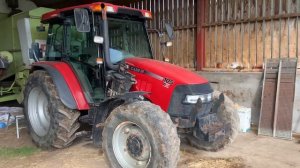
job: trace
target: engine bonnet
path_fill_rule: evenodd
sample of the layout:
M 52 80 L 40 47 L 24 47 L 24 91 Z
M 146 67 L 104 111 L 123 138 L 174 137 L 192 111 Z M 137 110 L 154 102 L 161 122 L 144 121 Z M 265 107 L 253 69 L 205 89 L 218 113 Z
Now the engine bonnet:
M 126 61 L 127 64 L 132 67 L 135 67 L 144 71 L 151 73 L 152 75 L 156 75 L 156 77 L 161 78 L 165 78 L 169 79 L 173 81 L 177 84 L 201 84 L 208 83 L 208 80 L 193 72 L 178 66 L 165 62 L 155 60 L 151 59 L 142 58 L 138 58 L 134 57 L 136 58 L 127 58 Z

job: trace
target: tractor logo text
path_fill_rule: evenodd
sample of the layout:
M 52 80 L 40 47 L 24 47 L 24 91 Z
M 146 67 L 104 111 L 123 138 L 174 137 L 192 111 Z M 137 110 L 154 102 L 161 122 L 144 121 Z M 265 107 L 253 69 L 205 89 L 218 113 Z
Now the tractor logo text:
M 130 70 L 134 71 L 138 73 L 144 73 L 145 71 L 145 70 L 132 66 L 130 66 Z

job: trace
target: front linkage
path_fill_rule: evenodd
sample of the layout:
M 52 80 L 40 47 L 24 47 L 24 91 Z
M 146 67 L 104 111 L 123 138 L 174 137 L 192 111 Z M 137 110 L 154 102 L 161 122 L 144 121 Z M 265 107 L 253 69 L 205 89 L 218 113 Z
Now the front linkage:
M 226 112 L 225 103 L 225 98 L 222 92 L 219 96 L 214 98 L 212 102 L 204 104 L 203 105 L 200 99 L 199 99 L 193 110 L 189 119 L 189 121 L 180 119 L 174 119 L 181 128 L 185 126 L 185 135 L 181 137 L 186 137 L 188 141 L 191 145 L 196 147 L 200 149 L 211 151 L 216 151 L 222 148 L 229 143 L 229 139 L 231 135 L 231 123 L 226 121 L 228 120 L 222 117 L 222 113 Z M 191 128 L 186 128 L 189 126 Z

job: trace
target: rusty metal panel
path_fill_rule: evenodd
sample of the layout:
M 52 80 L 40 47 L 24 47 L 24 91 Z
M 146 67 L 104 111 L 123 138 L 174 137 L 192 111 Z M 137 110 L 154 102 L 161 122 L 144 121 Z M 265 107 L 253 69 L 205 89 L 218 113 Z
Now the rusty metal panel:
M 193 70 L 195 70 L 196 54 L 196 18 L 197 20 L 196 13 L 196 0 L 143 0 L 145 1 L 140 1 L 129 4 L 129 6 L 134 8 L 150 10 L 152 13 L 153 19 L 147 22 L 148 27 L 149 39 L 150 39 L 155 59 L 160 60 L 164 60 L 165 58 L 169 58 L 170 62 L 177 65 Z M 174 32 L 175 36 L 173 42 L 173 47 L 164 48 L 161 46 L 161 42 L 165 42 L 167 39 L 166 37 L 160 38 L 155 30 L 160 30 L 163 28 L 162 21 L 169 21 L 174 27 Z
M 276 90 L 277 80 L 273 79 L 274 80 L 267 79 L 269 80 L 265 81 L 265 90 L 263 94 L 263 98 L 264 100 L 262 105 L 261 112 L 259 127 L 259 134 L 264 135 L 272 136 L 273 134 L 273 123 L 275 107 Z
M 295 59 L 283 59 L 279 77 L 280 77 L 280 81 L 279 86 L 277 86 L 279 90 L 278 95 L 278 109 L 275 111 L 276 113 L 274 121 L 275 121 L 275 130 L 274 135 L 279 138 L 291 139 L 292 137 L 292 126 L 293 108 L 294 98 L 295 84 L 296 72 L 297 60 Z
M 296 71 L 297 67 L 297 59 L 292 58 L 279 59 L 281 60 L 275 59 L 267 61 L 264 75 L 264 79 L 261 110 L 258 134 L 262 135 L 266 135 L 281 138 L 288 139 L 292 139 L 292 126 L 294 99 Z
M 279 65 L 279 60 L 277 59 L 275 60 L 268 60 L 266 63 L 266 67 L 264 75 L 262 98 L 261 99 L 262 103 L 261 104 L 260 118 L 258 132 L 259 135 L 266 135 L 271 136 L 273 135 L 274 115 L 276 98 L 277 84 L 277 77 Z
M 300 134 L 300 102 L 299 104 L 300 100 L 300 70 L 298 69 L 296 74 L 295 85 L 295 95 L 294 100 L 293 117 L 293 130 L 292 128 L 293 133 Z M 299 66 L 299 63 L 298 64 Z

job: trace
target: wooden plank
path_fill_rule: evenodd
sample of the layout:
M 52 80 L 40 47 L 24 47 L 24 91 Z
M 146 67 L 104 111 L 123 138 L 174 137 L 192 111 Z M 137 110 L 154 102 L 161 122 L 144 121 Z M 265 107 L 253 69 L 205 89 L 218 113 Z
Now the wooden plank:
M 172 24 L 173 24 L 172 21 L 173 23 L 172 16 L 172 0 L 168 0 L 165 2 L 165 6 L 167 7 L 164 7 L 168 10 L 166 10 L 167 20 L 169 22 Z M 167 48 L 167 52 L 166 56 L 169 58 L 171 63 L 172 63 L 173 57 L 173 49 L 174 47 L 172 46 Z
M 209 67 L 213 68 L 215 67 L 216 59 L 216 44 L 215 46 L 216 40 L 216 30 L 215 28 L 211 28 L 210 39 L 211 44 L 210 45 L 210 63 Z
M 178 56 L 179 58 L 178 51 L 178 45 L 180 45 L 180 43 L 178 41 L 179 38 L 178 31 L 177 29 L 175 32 L 174 30 L 174 36 L 175 36 L 173 48 L 174 48 L 173 51 L 174 53 L 173 58 L 173 62 L 177 65 L 179 65 L 179 60 Z M 179 26 L 179 20 L 178 22 L 179 14 L 178 7 L 179 5 L 177 0 L 173 0 L 173 4 L 172 4 L 174 19 L 173 18 L 174 26 Z
M 289 57 L 292 58 L 296 58 L 297 54 L 296 52 L 297 48 L 297 32 L 296 19 L 291 19 L 288 21 L 289 33 Z
M 264 35 L 265 43 L 265 59 L 269 59 L 272 58 L 272 22 L 266 22 L 265 25 L 265 37 Z
M 243 0 L 234 0 L 236 1 L 235 12 L 235 20 L 241 20 L 241 13 L 242 15 L 241 11 L 242 13 L 241 8 L 241 1 Z
M 250 65 L 251 67 L 255 67 L 256 65 L 256 56 L 257 52 L 256 47 L 256 37 L 255 24 L 253 23 L 251 23 L 249 27 L 250 29 Z
M 244 35 L 242 41 L 243 39 L 243 58 L 242 63 L 246 69 L 251 69 L 249 57 L 249 53 L 250 49 L 249 47 L 250 43 L 250 29 L 249 31 L 250 27 L 249 24 L 245 24 L 244 27 L 244 33 L 243 33 Z
M 250 18 L 254 18 L 255 16 L 255 0 L 250 0 Z
M 274 15 L 278 15 L 279 13 L 279 8 L 280 4 L 279 6 L 280 0 L 274 0 Z
M 265 55 L 263 55 L 264 49 L 263 42 L 264 38 L 263 40 L 264 36 L 263 33 L 263 23 L 257 23 L 257 39 L 256 44 L 257 42 L 256 46 L 257 44 L 257 66 L 260 66 L 258 67 L 262 66 L 264 60 L 263 56 Z
M 235 37 L 236 39 L 235 44 L 236 42 L 235 49 L 235 53 L 236 51 L 235 56 L 236 54 L 235 58 L 236 57 L 235 61 L 241 63 L 242 63 L 242 58 L 243 56 L 242 53 L 243 55 L 242 50 L 242 35 L 241 28 L 242 30 L 242 25 L 238 24 L 235 27 L 235 35 L 236 33 Z
M 228 56 L 229 44 L 228 39 L 229 41 L 228 33 L 227 28 L 228 30 L 228 26 L 224 26 L 223 31 L 222 46 L 222 54 L 223 52 L 222 57 L 221 64 L 218 64 L 221 66 L 216 68 L 226 68 L 228 64 Z
M 281 29 L 282 30 L 281 33 L 281 58 L 285 58 L 289 57 L 289 44 L 288 46 L 289 42 L 288 27 L 288 23 L 287 25 L 288 21 L 286 20 L 282 20 Z
M 271 9 L 272 11 L 271 7 L 272 1 L 275 1 L 273 0 L 265 0 L 265 8 L 266 6 L 265 11 L 265 16 L 268 17 L 272 16 Z
M 235 62 L 235 50 L 234 46 L 235 42 L 234 27 L 235 26 L 232 25 L 228 26 L 229 32 L 228 31 L 229 37 L 229 41 L 228 45 L 229 49 L 229 57 L 228 62 L 229 66 L 232 62 Z
M 195 28 L 191 29 L 190 28 L 189 35 L 189 52 L 190 50 L 189 57 L 189 67 L 195 69 L 196 67 L 195 62 L 196 64 L 196 43 L 197 43 L 195 38 L 196 36 L 197 29 Z M 196 7 L 195 0 L 190 0 L 189 4 L 190 6 L 189 15 L 190 19 L 189 20 L 189 24 L 194 24 L 196 23 L 196 19 L 195 15 L 196 11 Z
M 265 0 L 257 0 L 258 5 L 257 6 L 257 13 L 258 11 L 257 16 L 258 17 L 262 17 L 263 15 L 263 1 Z
M 280 34 L 279 23 L 281 22 L 277 21 L 274 21 L 273 24 L 274 27 L 273 32 L 273 43 L 272 58 L 279 58 L 280 54 L 279 54 L 280 38 Z
M 185 55 L 184 50 L 185 47 L 183 47 L 184 41 L 185 43 L 184 39 L 184 35 L 183 30 L 179 30 L 179 38 L 178 45 L 179 43 L 178 48 L 178 54 L 179 64 L 180 66 L 184 66 Z M 183 23 L 184 17 L 182 16 L 184 16 L 183 12 L 184 14 L 184 4 L 183 0 L 179 0 L 179 24 L 180 26 L 184 26 Z
M 210 8 L 209 10 L 210 6 L 210 3 L 209 5 L 210 1 L 211 0 L 205 0 L 205 8 L 208 10 L 205 10 L 205 23 L 210 23 L 210 19 L 209 21 L 210 15 Z M 199 3 L 198 0 L 197 3 Z
M 222 21 L 222 0 L 218 0 L 216 4 L 217 13 L 217 17 L 216 21 L 218 22 Z
M 211 47 L 210 43 L 211 45 L 210 39 L 211 41 L 210 28 L 205 28 L 205 61 L 206 59 L 205 64 L 205 68 L 209 68 L 210 66 L 210 61 L 211 51 L 210 53 L 211 49 L 210 47 Z
M 210 15 L 211 18 L 210 23 L 215 23 L 216 21 L 216 8 L 215 10 L 216 4 L 215 6 L 216 2 L 215 0 L 211 0 L 210 9 L 211 10 Z
M 188 29 L 186 29 L 182 31 L 184 45 L 183 43 L 183 51 L 182 49 L 183 54 L 182 55 L 183 59 L 183 63 L 184 64 L 180 65 L 186 68 L 189 68 L 188 61 L 189 61 L 188 44 L 189 43 L 188 40 L 189 40 L 188 35 Z M 183 17 L 182 21 L 182 25 L 185 26 L 187 25 L 188 15 L 188 10 L 187 12 L 188 8 L 187 3 L 189 1 L 184 0 L 186 1 L 183 1 L 182 12 L 183 12 L 182 19 Z
M 287 10 L 287 0 L 281 0 L 282 4 L 282 13 L 288 13 Z
M 216 27 L 217 33 L 215 34 L 216 36 L 216 61 L 214 66 L 216 67 L 216 65 L 222 63 L 222 49 L 223 51 L 222 44 L 222 40 L 223 36 L 222 32 L 222 28 L 223 27 L 220 26 Z

